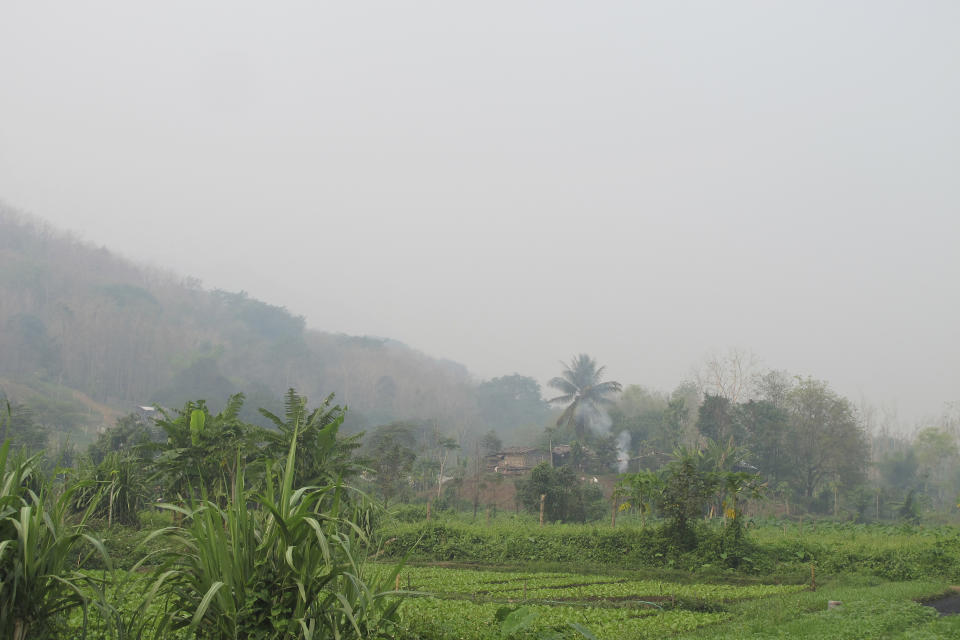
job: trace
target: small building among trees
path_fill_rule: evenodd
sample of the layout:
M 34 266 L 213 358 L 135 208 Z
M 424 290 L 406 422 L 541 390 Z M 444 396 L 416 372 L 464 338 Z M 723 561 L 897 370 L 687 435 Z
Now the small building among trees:
M 553 446 L 553 459 L 551 463 L 550 454 L 546 449 L 537 447 L 510 447 L 491 453 L 487 457 L 487 471 L 508 475 L 521 475 L 530 471 L 539 464 L 544 462 L 553 466 L 561 466 L 571 463 L 572 445 L 562 444 Z
M 489 455 L 487 461 L 488 471 L 509 475 L 521 475 L 531 470 L 543 461 L 549 463 L 549 454 L 546 450 L 535 447 L 510 447 Z

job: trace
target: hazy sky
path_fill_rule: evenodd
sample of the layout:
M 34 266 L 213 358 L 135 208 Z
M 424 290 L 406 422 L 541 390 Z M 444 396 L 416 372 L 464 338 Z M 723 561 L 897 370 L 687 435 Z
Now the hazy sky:
M 58 2 L 0 1 L 0 199 L 129 256 L 198 277 L 209 287 L 241 290 L 304 315 L 313 328 L 393 337 L 432 354 L 464 362 L 479 378 L 518 372 L 545 379 L 558 373 L 559 361 L 580 352 L 592 353 L 618 381 L 672 389 L 708 351 L 736 346 L 752 350 L 767 366 L 824 379 L 856 402 L 863 395 L 911 420 L 960 399 L 960 2 L 950 1 L 562 2 Z

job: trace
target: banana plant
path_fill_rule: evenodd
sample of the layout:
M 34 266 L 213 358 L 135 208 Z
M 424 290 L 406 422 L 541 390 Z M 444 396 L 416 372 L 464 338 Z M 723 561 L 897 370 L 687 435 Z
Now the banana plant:
M 662 490 L 663 486 L 662 479 L 654 472 L 646 470 L 637 473 L 621 474 L 613 495 L 622 501 L 619 507 L 621 511 L 635 508 L 641 517 L 641 528 L 645 527 L 646 519 L 657 496 Z
M 197 498 L 202 488 L 217 498 L 225 495 L 233 488 L 238 461 L 243 462 L 246 458 L 237 459 L 237 451 L 243 451 L 250 459 L 260 455 L 261 448 L 255 445 L 265 439 L 262 430 L 241 421 L 238 416 L 244 401 L 243 393 L 231 396 L 223 410 L 212 415 L 203 401 L 189 402 L 181 409 L 172 414 L 162 411 L 156 423 L 167 435 L 167 441 L 158 447 L 159 453 L 153 463 L 154 479 L 161 483 L 168 501 Z
M 296 465 L 294 480 L 297 486 L 327 484 L 358 475 L 362 470 L 353 457 L 353 452 L 360 447 L 360 435 L 341 437 L 338 431 L 346 416 L 346 409 L 333 404 L 333 393 L 325 398 L 317 408 L 308 409 L 308 399 L 291 388 L 287 392 L 284 400 L 285 410 L 282 418 L 265 409 L 259 410 L 262 415 L 272 422 L 276 430 L 267 433 L 267 449 L 272 457 L 283 460 L 291 443 L 296 443 Z

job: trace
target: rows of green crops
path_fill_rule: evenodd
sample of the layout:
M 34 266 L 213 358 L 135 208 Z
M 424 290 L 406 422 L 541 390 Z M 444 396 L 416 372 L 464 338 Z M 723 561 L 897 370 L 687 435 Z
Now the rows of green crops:
M 836 576 L 813 592 L 803 585 L 686 583 L 560 572 L 524 572 L 424 567 L 404 567 L 398 586 L 411 593 L 401 607 L 400 637 L 423 640 L 570 640 L 583 638 L 637 640 L 668 637 L 689 640 L 773 639 L 778 638 L 857 640 L 894 639 L 943 639 L 960 637 L 960 616 L 938 620 L 936 612 L 920 603 L 949 591 L 947 582 L 936 580 L 893 582 L 866 576 Z M 827 610 L 828 599 L 844 602 L 836 609 Z
M 402 585 L 405 589 L 441 594 L 464 594 L 472 596 L 501 596 L 512 599 L 524 596 L 528 599 L 592 600 L 605 599 L 625 599 L 631 597 L 661 600 L 668 599 L 687 600 L 692 599 L 715 602 L 728 602 L 799 591 L 805 587 L 797 585 L 752 584 L 743 586 L 724 584 L 684 584 L 652 580 L 628 580 L 621 577 L 613 577 L 564 573 L 532 573 L 450 569 L 431 567 L 404 568 L 401 574 Z
M 574 624 L 589 629 L 599 638 L 643 639 L 684 632 L 729 619 L 729 613 L 710 610 L 710 606 L 739 601 L 798 592 L 803 586 L 754 584 L 743 586 L 723 584 L 685 584 L 652 580 L 631 580 L 621 577 L 559 573 L 538 573 L 422 567 L 407 567 L 400 573 L 400 589 L 426 594 L 409 598 L 401 608 L 404 628 L 414 637 L 477 640 L 504 637 L 496 613 L 523 606 L 536 621 L 520 633 L 508 637 L 539 638 L 550 633 L 573 629 Z M 683 603 L 699 602 L 698 610 L 688 610 Z
M 537 618 L 528 629 L 510 638 L 537 638 L 550 631 L 560 632 L 571 628 L 570 623 L 575 623 L 591 630 L 599 640 L 611 639 L 634 640 L 657 638 L 725 620 L 730 616 L 723 613 L 696 612 L 683 610 L 660 611 L 653 609 L 609 608 L 562 606 L 527 605 L 527 609 Z M 502 605 L 495 603 L 477 603 L 461 600 L 428 597 L 408 599 L 401 608 L 402 627 L 412 636 L 426 640 L 488 640 L 504 637 L 501 627 L 497 620 L 497 613 Z
M 578 584 L 606 583 L 615 582 L 623 579 L 592 575 L 588 576 L 566 573 L 544 572 L 507 572 L 484 570 L 458 570 L 446 568 L 424 567 L 403 568 L 401 578 L 404 588 L 431 592 L 481 594 L 503 593 L 515 590 L 556 587 Z

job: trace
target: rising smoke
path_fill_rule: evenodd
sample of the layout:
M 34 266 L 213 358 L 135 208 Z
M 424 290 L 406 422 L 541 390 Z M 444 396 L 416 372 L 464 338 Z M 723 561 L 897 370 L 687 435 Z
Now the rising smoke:
M 595 433 L 602 435 L 608 433 L 612 425 L 612 420 L 604 408 L 591 403 L 582 405 L 578 409 L 578 419 Z M 631 437 L 628 432 L 622 431 L 616 439 L 617 448 L 618 471 L 622 473 L 627 471 L 629 459 L 629 448 Z
M 609 431 L 612 424 L 612 420 L 605 409 L 592 403 L 586 403 L 579 405 L 577 411 L 577 418 L 586 426 L 599 436 Z
M 629 453 L 628 449 L 630 444 L 631 439 L 630 434 L 626 431 L 622 431 L 617 438 L 617 450 L 618 472 L 623 473 L 627 471 L 629 459 Z

